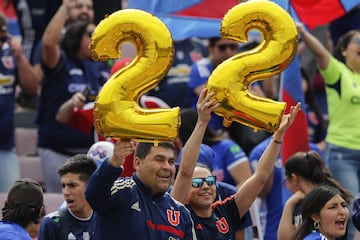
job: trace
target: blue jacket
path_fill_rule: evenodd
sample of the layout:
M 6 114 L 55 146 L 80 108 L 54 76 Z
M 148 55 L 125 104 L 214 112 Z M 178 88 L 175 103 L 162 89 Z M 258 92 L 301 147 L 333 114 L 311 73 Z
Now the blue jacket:
M 0 239 L 3 240 L 31 240 L 31 238 L 27 231 L 21 226 L 15 223 L 3 221 L 0 221 Z
M 0 137 L 0 150 L 11 150 L 14 146 L 14 112 L 15 100 L 16 78 L 17 71 L 15 59 L 13 56 L 7 43 L 5 42 L 0 50 Z
M 36 121 L 39 126 L 39 133 L 38 146 L 44 148 L 48 148 L 58 152 L 73 155 L 77 153 L 81 153 L 88 150 L 94 142 L 94 134 L 87 134 L 70 126 L 61 123 L 56 120 L 56 114 L 61 105 L 72 97 L 77 92 L 81 92 L 88 86 L 90 95 L 97 95 L 103 85 L 107 80 L 109 76 L 109 68 L 105 63 L 82 59 L 74 59 L 62 52 L 60 61 L 55 68 L 50 68 L 43 64 L 42 67 L 44 74 L 44 78 L 41 85 L 41 93 L 39 98 Z
M 85 240 L 89 240 L 93 239 L 93 235 L 95 222 L 93 215 L 88 219 L 81 219 L 74 216 L 70 213 L 68 208 L 66 207 L 58 210 L 49 214 L 43 218 L 38 235 L 38 240 L 45 240 L 49 239 L 54 240 L 58 240 L 71 239 L 70 236 L 77 239 Z
M 110 240 L 115 239 L 130 240 L 145 239 L 149 240 L 188 239 L 196 239 L 192 222 L 189 211 L 183 205 L 172 198 L 169 193 L 163 193 L 152 197 L 148 188 L 142 184 L 135 174 L 130 178 L 118 178 L 122 172 L 122 168 L 116 168 L 109 164 L 107 160 L 99 167 L 90 178 L 86 192 L 86 198 L 95 212 L 95 239 L 105 239 Z

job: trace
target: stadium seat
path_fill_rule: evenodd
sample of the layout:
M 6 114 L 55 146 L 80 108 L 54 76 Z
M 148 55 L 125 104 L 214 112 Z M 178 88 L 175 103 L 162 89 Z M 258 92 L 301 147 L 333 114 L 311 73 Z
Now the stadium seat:
M 37 155 L 37 147 L 38 133 L 36 128 L 30 128 L 16 127 L 15 130 L 15 143 L 16 151 L 17 155 L 21 155 L 21 156 L 25 155 L 29 155 L 33 156 Z
M 64 202 L 64 198 L 62 193 L 45 193 L 44 196 L 44 202 L 46 214 L 53 212 L 59 209 L 60 207 Z
M 33 179 L 37 181 L 41 184 L 43 183 L 43 177 L 41 167 L 40 157 L 38 156 L 33 156 L 17 155 L 20 166 L 20 176 L 21 178 L 25 178 L 25 177 Z

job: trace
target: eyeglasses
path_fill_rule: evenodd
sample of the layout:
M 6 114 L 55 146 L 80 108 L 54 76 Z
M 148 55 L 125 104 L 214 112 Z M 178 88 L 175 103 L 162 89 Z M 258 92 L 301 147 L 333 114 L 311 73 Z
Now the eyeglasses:
M 234 44 L 220 44 L 215 46 L 219 49 L 219 51 L 223 52 L 226 51 L 227 48 L 230 48 L 231 51 L 233 51 L 237 50 L 238 46 L 235 42 Z
M 216 176 L 208 176 L 210 177 L 202 178 L 193 178 L 192 181 L 192 187 L 196 188 L 200 188 L 203 184 L 205 181 L 207 185 L 210 186 L 214 185 L 216 182 Z

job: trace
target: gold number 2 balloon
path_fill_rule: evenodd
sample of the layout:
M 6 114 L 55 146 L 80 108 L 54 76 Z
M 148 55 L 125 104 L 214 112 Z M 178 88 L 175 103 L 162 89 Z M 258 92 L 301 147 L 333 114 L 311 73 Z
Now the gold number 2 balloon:
M 224 117 L 223 125 L 229 126 L 233 120 L 253 128 L 273 132 L 278 129 L 286 104 L 287 103 L 274 101 L 270 99 L 257 97 L 253 95 L 248 91 L 251 83 L 258 80 L 263 80 L 279 73 L 289 65 L 295 55 L 298 43 L 297 30 L 294 22 L 288 13 L 275 3 L 265 0 L 251 0 L 237 5 L 228 11 L 223 19 L 221 27 L 221 37 L 241 42 L 246 42 L 249 31 L 254 30 L 258 30 L 262 36 L 262 40 L 259 45 L 255 48 L 246 52 L 240 53 L 226 60 L 215 69 L 209 78 L 207 84 L 208 89 L 215 92 L 215 98 L 219 101 L 220 105 L 215 111 L 216 114 Z
M 142 141 L 167 141 L 174 140 L 177 136 L 180 123 L 180 110 L 178 107 L 169 109 L 144 109 L 139 106 L 139 98 L 150 89 L 154 88 L 167 72 L 173 61 L 174 48 L 170 32 L 164 23 L 153 15 L 142 10 L 130 9 L 126 9 L 115 12 L 100 22 L 96 28 L 92 36 L 90 47 L 94 60 L 105 60 L 119 58 L 121 57 L 121 47 L 123 43 L 128 42 L 134 44 L 137 50 L 137 54 L 133 60 L 129 65 L 113 74 L 103 87 L 100 92 L 95 102 L 94 113 L 94 122 L 96 130 L 103 136 Z

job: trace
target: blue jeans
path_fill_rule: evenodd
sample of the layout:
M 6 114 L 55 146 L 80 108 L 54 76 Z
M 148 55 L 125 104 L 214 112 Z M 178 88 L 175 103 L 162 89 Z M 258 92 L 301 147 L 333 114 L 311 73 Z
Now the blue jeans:
M 329 168 L 334 178 L 340 182 L 345 188 L 351 192 L 354 197 L 360 192 L 359 185 L 360 187 L 360 150 L 354 150 L 327 143 L 326 152 L 326 157 L 329 163 Z M 352 223 L 350 215 L 348 227 L 348 239 L 352 239 L 355 232 L 355 228 Z M 350 206 L 350 211 L 351 213 L 352 206 Z
M 18 159 L 14 150 L 0 150 L 0 192 L 7 192 L 14 182 L 20 178 L 20 168 Z

